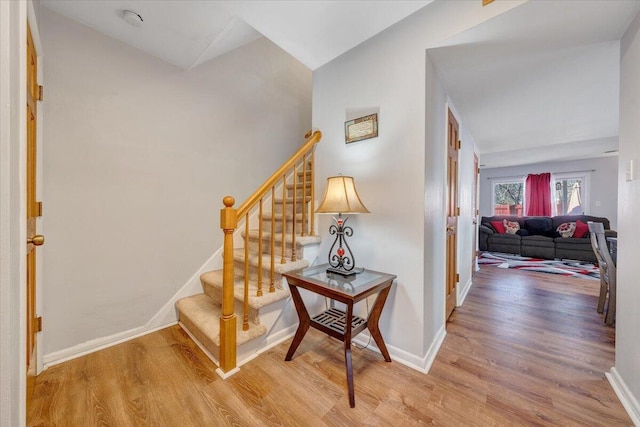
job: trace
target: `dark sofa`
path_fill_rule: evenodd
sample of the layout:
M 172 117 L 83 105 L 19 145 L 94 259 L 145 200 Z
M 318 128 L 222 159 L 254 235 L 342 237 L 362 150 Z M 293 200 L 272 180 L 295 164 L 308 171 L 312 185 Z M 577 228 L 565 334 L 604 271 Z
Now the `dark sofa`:
M 552 217 L 530 217 L 500 216 L 482 217 L 479 229 L 479 250 L 484 251 L 508 253 L 531 257 L 550 259 L 567 259 L 591 262 L 596 262 L 596 258 L 592 249 L 588 232 L 583 238 L 567 237 L 561 237 L 555 230 L 562 224 L 579 220 L 585 223 L 590 221 L 603 223 L 607 237 L 616 237 L 618 233 L 610 229 L 610 221 L 606 218 L 583 215 L 565 215 Z M 517 234 L 501 234 L 491 225 L 492 221 L 501 221 L 505 220 L 518 222 L 522 231 Z

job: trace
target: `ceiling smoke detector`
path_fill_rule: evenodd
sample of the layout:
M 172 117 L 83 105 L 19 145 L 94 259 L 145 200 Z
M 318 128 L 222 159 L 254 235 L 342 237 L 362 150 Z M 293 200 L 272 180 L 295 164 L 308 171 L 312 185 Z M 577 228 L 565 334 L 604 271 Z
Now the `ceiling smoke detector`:
M 129 10 L 123 10 L 122 13 L 122 19 L 131 25 L 135 27 L 139 27 L 143 24 L 143 19 L 140 14 L 137 13 Z

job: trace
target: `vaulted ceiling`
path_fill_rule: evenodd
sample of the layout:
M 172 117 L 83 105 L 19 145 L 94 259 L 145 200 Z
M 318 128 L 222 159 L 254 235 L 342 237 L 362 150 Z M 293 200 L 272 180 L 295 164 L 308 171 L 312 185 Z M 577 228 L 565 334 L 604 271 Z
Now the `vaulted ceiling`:
M 184 69 L 190 69 L 264 35 L 312 70 L 324 64 L 421 8 L 433 0 L 327 1 L 273 1 L 115 0 L 42 0 L 42 5 L 70 18 Z M 130 10 L 140 15 L 144 22 L 139 26 L 133 26 L 122 19 L 124 10 Z
M 615 151 L 618 143 L 619 39 L 633 18 L 640 10 L 640 0 L 602 0 L 580 1 L 551 0 L 547 1 L 530 1 L 450 39 L 428 51 L 437 67 L 464 124 L 473 136 L 480 152 L 482 164 L 488 167 L 602 156 Z M 432 0 L 397 1 L 278 1 L 64 0 L 42 0 L 42 5 L 184 69 L 190 69 L 263 36 L 268 38 L 313 70 L 323 65 L 421 8 L 428 7 Z M 142 16 L 143 24 L 135 27 L 122 19 L 124 10 L 130 10 Z

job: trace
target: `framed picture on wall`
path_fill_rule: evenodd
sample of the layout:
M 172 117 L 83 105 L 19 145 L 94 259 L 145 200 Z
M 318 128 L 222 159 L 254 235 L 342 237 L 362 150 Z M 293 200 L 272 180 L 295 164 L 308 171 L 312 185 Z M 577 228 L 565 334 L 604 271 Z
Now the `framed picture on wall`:
M 345 143 L 349 143 L 363 140 L 376 137 L 378 136 L 378 124 L 377 113 L 376 113 L 345 122 Z

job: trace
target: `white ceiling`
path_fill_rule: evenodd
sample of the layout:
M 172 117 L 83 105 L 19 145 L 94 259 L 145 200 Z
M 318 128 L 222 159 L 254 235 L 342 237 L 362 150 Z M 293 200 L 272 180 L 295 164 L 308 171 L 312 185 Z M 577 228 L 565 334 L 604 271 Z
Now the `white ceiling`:
M 480 163 L 488 167 L 495 167 L 538 162 L 602 156 L 608 151 L 617 149 L 619 88 L 619 40 L 640 7 L 639 1 L 531 1 L 449 40 L 440 47 L 429 50 L 463 122 L 474 138 L 480 152 Z
M 426 5 L 433 0 L 389 1 L 223 1 L 119 0 L 42 0 L 42 5 L 59 13 L 184 69 L 191 69 L 215 57 L 252 41 L 264 35 L 312 70 L 324 64 Z M 135 27 L 120 19 L 124 10 L 131 10 L 141 15 L 144 21 L 140 27 Z
M 478 146 L 481 164 L 490 167 L 601 156 L 617 148 L 619 83 L 619 39 L 640 7 L 638 0 L 530 1 L 452 38 L 429 50 L 464 124 L 473 136 Z M 264 35 L 311 69 L 316 69 L 426 5 L 433 0 L 393 1 L 274 1 L 68 0 L 41 0 L 44 6 L 184 69 L 190 69 Z M 133 27 L 120 18 L 123 10 L 132 10 L 144 18 L 143 26 Z

